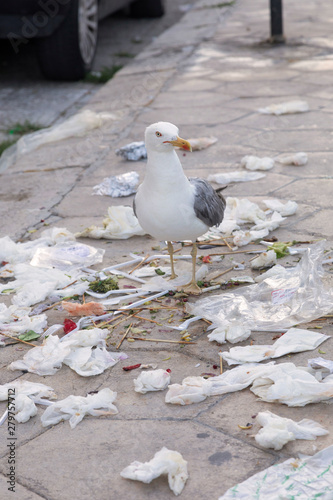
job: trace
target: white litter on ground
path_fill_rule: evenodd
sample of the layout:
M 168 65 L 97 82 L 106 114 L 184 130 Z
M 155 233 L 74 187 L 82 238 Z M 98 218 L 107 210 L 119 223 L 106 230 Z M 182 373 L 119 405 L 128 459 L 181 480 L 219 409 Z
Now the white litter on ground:
M 263 202 L 266 206 L 268 208 L 279 213 L 282 217 L 294 215 L 296 213 L 298 206 L 296 202 L 290 200 L 285 203 L 280 202 L 282 201 L 275 199 L 271 199 L 273 200 L 263 200 Z
M 0 386 L 0 401 L 4 401 L 8 400 L 8 389 L 14 389 L 16 394 L 22 394 L 30 397 L 33 399 L 47 398 L 51 398 L 55 397 L 54 389 L 44 384 L 27 381 L 25 380 L 17 379 L 13 381 Z
M 244 389 L 250 385 L 254 380 L 260 376 L 265 377 L 266 373 L 273 367 L 274 361 L 265 365 L 255 364 L 241 365 L 218 376 L 207 379 L 199 376 L 190 376 L 185 378 L 181 384 L 171 384 L 165 398 L 166 403 L 185 405 L 202 402 L 209 396 L 215 396 L 238 391 Z
M 205 149 L 216 143 L 218 140 L 216 137 L 212 136 L 208 136 L 206 137 L 192 138 L 188 139 L 188 141 L 192 147 L 192 151 L 196 151 L 200 150 Z
M 265 177 L 266 174 L 258 172 L 249 172 L 242 170 L 229 172 L 222 172 L 215 174 L 209 174 L 207 180 L 210 182 L 215 182 L 219 184 L 227 184 L 233 182 L 242 182 L 253 181 L 258 180 Z
M 261 158 L 256 156 L 249 155 L 245 156 L 241 159 L 241 166 L 245 167 L 247 169 L 252 171 L 259 170 L 263 170 L 263 171 L 272 169 L 274 166 L 274 159 L 269 157 L 265 157 Z
M 31 311 L 31 307 L 19 307 L 16 305 L 12 305 L 8 307 L 4 304 L 0 302 L 0 330 L 5 333 L 15 336 L 25 333 L 30 330 L 32 330 L 40 335 L 47 326 L 47 318 L 46 314 L 34 315 L 30 315 Z M 0 346 L 3 342 L 4 337 L 1 337 L 1 331 L 0 334 Z
M 290 101 L 278 104 L 275 104 L 259 109 L 259 113 L 266 114 L 281 115 L 285 114 L 289 114 L 300 113 L 309 111 L 309 106 L 307 102 L 299 100 L 298 101 Z
M 308 330 L 306 330 L 295 328 L 291 328 L 271 345 L 260 345 L 238 346 L 232 348 L 227 352 L 220 353 L 222 357 L 229 365 L 246 363 L 251 362 L 258 362 L 272 358 L 277 358 L 287 354 L 312 350 L 318 347 L 321 343 L 330 338 L 329 336 Z
M 251 261 L 251 268 L 256 269 L 258 269 L 272 266 L 276 264 L 277 260 L 276 254 L 274 250 L 269 250 L 269 251 L 261 253 L 258 257 Z
M 231 343 L 235 343 L 240 342 L 247 339 L 251 335 L 251 330 L 247 327 L 242 324 L 241 321 L 237 321 L 231 322 L 226 321 L 224 325 L 214 329 L 212 333 L 208 334 L 209 341 L 216 341 L 221 344 L 227 341 Z
M 320 370 L 323 376 L 323 378 L 329 374 L 333 374 L 333 362 L 332 360 L 328 360 L 321 357 L 319 357 L 308 360 L 308 366 L 315 370 Z
M 41 376 L 48 375 L 54 375 L 61 367 L 63 363 L 67 365 L 82 376 L 93 376 L 101 373 L 113 366 L 121 359 L 127 359 L 128 355 L 121 353 L 116 353 L 108 352 L 105 347 L 105 339 L 108 332 L 98 328 L 94 328 L 89 330 L 78 330 L 67 337 L 60 339 L 58 336 L 52 335 L 45 339 L 42 346 L 35 347 L 26 353 L 22 360 L 18 360 L 11 363 L 7 368 L 11 370 L 22 370 L 31 372 Z
M 94 225 L 87 228 L 81 232 L 76 234 L 77 237 L 88 237 L 96 239 L 104 238 L 107 239 L 126 239 L 136 235 L 143 235 L 145 234 L 134 214 L 132 207 L 126 206 L 112 206 L 108 208 L 108 216 L 103 221 L 103 227 L 99 227 Z
M 297 153 L 296 153 L 284 155 L 277 158 L 276 157 L 276 161 L 285 165 L 289 165 L 300 166 L 306 165 L 308 161 L 308 157 L 307 153 L 301 152 Z
M 132 462 L 129 466 L 122 470 L 120 474 L 123 478 L 141 481 L 145 483 L 149 483 L 154 479 L 162 475 L 168 474 L 169 487 L 177 497 L 182 491 L 188 478 L 187 463 L 179 452 L 167 449 L 165 446 L 160 451 L 158 451 L 150 461 L 144 463 L 136 461 Z
M 243 482 L 234 486 L 227 491 L 219 500 L 275 500 L 296 498 L 304 500 L 314 500 L 319 497 L 322 500 L 331 500 L 333 497 L 333 445 L 310 457 L 296 458 L 291 458 L 280 464 L 274 465 L 254 475 Z
M 328 402 L 333 399 L 333 375 L 326 376 L 322 381 L 318 380 L 320 373 L 316 375 L 308 371 L 312 370 L 304 367 L 297 367 L 292 363 L 282 363 L 275 366 L 263 376 L 257 377 L 250 390 L 263 401 L 286 404 L 291 407 L 305 406 L 305 405 L 324 401 Z
M 144 141 L 136 141 L 138 142 L 133 142 L 126 145 L 116 150 L 116 155 L 120 156 L 127 160 L 132 161 L 137 161 L 148 158 L 147 157 L 147 153 Z
M 118 394 L 108 388 L 104 388 L 97 393 L 86 397 L 70 395 L 70 396 L 47 407 L 41 418 L 42 425 L 45 427 L 58 424 L 61 420 L 69 420 L 70 426 L 73 430 L 76 426 L 86 415 L 97 416 L 113 415 L 118 413 L 117 407 L 113 404 Z
M 144 394 L 150 391 L 158 391 L 166 389 L 170 383 L 171 377 L 169 373 L 165 370 L 161 369 L 152 370 L 141 372 L 137 379 L 134 380 L 135 391 Z
M 281 450 L 284 445 L 289 442 L 297 439 L 312 440 L 316 439 L 317 436 L 327 435 L 329 432 L 321 424 L 309 419 L 304 419 L 298 422 L 296 422 L 291 419 L 281 417 L 269 411 L 257 413 L 256 422 L 263 427 L 255 436 L 256 443 L 265 448 L 271 448 L 275 450 Z
M 139 175 L 136 171 L 132 171 L 121 175 L 108 177 L 103 179 L 101 183 L 93 187 L 93 195 L 102 195 L 114 197 L 125 197 L 135 193 L 139 182 Z

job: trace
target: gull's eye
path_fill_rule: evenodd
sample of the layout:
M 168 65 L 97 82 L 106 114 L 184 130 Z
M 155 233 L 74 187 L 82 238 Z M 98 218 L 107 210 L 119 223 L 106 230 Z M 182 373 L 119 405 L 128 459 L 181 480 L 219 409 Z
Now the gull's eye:
M 157 130 L 155 134 L 157 137 L 161 137 L 163 135 L 158 131 Z

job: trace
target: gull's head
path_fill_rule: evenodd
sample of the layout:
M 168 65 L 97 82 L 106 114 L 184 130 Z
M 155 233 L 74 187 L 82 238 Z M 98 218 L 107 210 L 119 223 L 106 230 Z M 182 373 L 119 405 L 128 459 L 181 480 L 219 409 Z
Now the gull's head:
M 175 147 L 179 147 L 188 151 L 193 151 L 189 142 L 179 137 L 179 129 L 174 125 L 168 122 L 158 122 L 153 124 L 146 128 L 145 135 L 145 142 L 147 151 L 164 152 L 171 151 Z

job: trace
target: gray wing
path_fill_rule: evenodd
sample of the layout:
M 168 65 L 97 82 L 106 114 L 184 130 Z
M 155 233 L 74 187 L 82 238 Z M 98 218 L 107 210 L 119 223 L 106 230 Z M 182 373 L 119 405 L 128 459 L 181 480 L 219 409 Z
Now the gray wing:
M 195 187 L 195 191 L 194 210 L 197 217 L 210 227 L 220 224 L 223 219 L 226 203 L 224 197 L 216 192 L 210 184 L 206 180 L 199 178 L 189 178 L 189 182 Z
M 137 217 L 136 208 L 135 198 L 134 196 L 133 203 L 133 211 L 135 216 Z

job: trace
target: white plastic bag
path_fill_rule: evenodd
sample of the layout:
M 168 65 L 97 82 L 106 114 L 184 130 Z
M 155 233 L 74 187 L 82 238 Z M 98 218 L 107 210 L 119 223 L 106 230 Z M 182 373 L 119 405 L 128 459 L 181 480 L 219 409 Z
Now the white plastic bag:
M 250 172 L 239 170 L 240 171 L 226 172 L 214 174 L 209 174 L 207 180 L 210 182 L 215 182 L 219 184 L 227 184 L 233 182 L 242 182 L 253 181 L 258 180 L 265 177 L 266 174 L 258 172 Z
M 325 287 L 321 279 L 323 272 L 321 263 L 323 258 L 324 242 L 320 242 L 307 249 L 299 263 L 287 272 L 268 277 L 260 283 L 241 288 L 233 292 L 223 293 L 201 298 L 194 303 L 187 306 L 188 312 L 194 315 L 203 317 L 213 322 L 217 327 L 223 325 L 225 321 L 240 321 L 253 330 L 267 330 L 279 328 L 289 328 L 295 325 L 313 320 L 332 311 L 333 307 L 333 290 Z
M 280 200 L 274 199 L 270 199 L 272 200 L 263 200 L 263 202 L 267 207 L 268 208 L 279 213 L 282 217 L 294 215 L 296 213 L 298 206 L 296 202 L 290 200 L 284 204 Z
M 254 475 L 243 482 L 234 486 L 227 491 L 219 500 L 279 500 L 296 498 L 300 500 L 315 500 L 319 498 L 322 500 L 332 500 L 333 496 L 333 445 L 310 457 L 299 458 L 291 458 L 280 464 L 274 465 Z
M 165 446 L 160 451 L 158 451 L 150 461 L 144 463 L 136 461 L 132 462 L 129 466 L 122 470 L 120 474 L 123 478 L 141 481 L 145 483 L 149 483 L 154 479 L 162 475 L 167 474 L 169 487 L 177 497 L 182 491 L 188 478 L 187 463 L 179 452 L 167 449 Z

